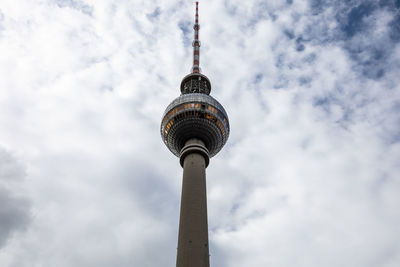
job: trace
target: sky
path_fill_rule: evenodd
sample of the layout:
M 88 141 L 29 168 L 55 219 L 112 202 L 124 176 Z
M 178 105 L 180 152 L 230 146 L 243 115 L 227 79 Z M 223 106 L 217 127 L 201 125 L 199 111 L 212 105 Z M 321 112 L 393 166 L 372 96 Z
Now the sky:
M 229 140 L 220 153 L 211 159 L 207 172 L 208 216 L 211 266 L 226 267 L 290 267 L 398 267 L 400 263 L 400 0 L 318 1 L 200 0 L 199 9 L 202 71 L 212 82 L 211 95 L 223 105 L 228 114 L 231 128 Z M 182 78 L 191 70 L 195 1 L 96 0 L 0 0 L 0 267 L 175 266 L 176 256 L 182 172 L 179 161 L 163 144 L 160 134 L 161 117 L 168 104 L 180 94 L 179 86 Z

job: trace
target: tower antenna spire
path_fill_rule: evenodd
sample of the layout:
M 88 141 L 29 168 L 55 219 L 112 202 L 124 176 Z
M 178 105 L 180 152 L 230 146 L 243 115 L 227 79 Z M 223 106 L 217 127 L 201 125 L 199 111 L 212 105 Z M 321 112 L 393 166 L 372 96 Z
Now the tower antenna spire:
M 192 73 L 200 73 L 201 71 L 200 66 L 199 68 L 200 60 L 200 50 L 199 31 L 200 27 L 198 17 L 198 1 L 196 1 L 196 12 L 195 16 L 194 33 L 194 40 L 192 44 L 193 48 L 193 62 Z

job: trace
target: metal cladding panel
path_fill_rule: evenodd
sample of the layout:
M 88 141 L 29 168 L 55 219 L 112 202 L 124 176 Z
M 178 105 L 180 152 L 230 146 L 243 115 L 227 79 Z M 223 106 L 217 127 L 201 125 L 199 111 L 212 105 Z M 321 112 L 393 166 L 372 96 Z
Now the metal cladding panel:
M 181 150 L 187 140 L 191 138 L 197 138 L 203 141 L 210 153 L 210 158 L 220 151 L 226 142 L 229 136 L 229 120 L 226 112 L 220 103 L 209 95 L 197 93 L 191 94 L 184 94 L 177 98 L 169 105 L 164 113 L 160 130 L 164 142 L 173 154 L 179 156 Z
M 215 107 L 223 113 L 226 118 L 228 117 L 228 116 L 225 110 L 221 104 L 215 99 L 211 96 L 199 93 L 194 93 L 190 94 L 184 94 L 178 97 L 174 100 L 168 105 L 164 114 L 165 115 L 172 107 L 177 106 L 180 104 L 186 103 L 190 103 L 194 102 L 199 103 L 205 103 L 211 105 Z

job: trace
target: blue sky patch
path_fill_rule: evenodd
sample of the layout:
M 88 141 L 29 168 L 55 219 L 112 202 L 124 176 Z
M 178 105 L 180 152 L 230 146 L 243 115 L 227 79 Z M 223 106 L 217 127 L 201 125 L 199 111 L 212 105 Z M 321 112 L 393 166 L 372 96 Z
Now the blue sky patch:
M 150 20 L 155 19 L 156 19 L 160 16 L 161 12 L 161 11 L 160 7 L 157 7 L 153 12 L 147 15 L 147 16 Z
M 93 7 L 89 5 L 84 2 L 77 0 L 55 0 L 56 4 L 61 8 L 67 7 L 78 10 L 87 15 L 91 15 L 90 16 L 93 14 Z
M 396 15 L 392 21 L 391 21 L 389 25 L 390 29 L 390 36 L 391 40 L 392 40 L 397 43 L 400 42 L 400 14 L 396 14 Z
M 182 33 L 184 45 L 187 46 L 189 46 L 191 43 L 193 38 L 192 35 L 192 22 L 191 22 L 187 20 L 181 20 L 183 21 L 179 21 L 178 26 Z
M 353 8 L 349 13 L 347 17 L 347 22 L 343 24 L 342 25 L 342 29 L 348 37 L 351 37 L 360 32 L 364 30 L 365 24 L 363 21 L 363 17 L 364 18 L 372 14 L 372 13 L 375 9 L 374 5 L 370 3 L 366 2 L 367 3 L 363 3 L 358 6 Z

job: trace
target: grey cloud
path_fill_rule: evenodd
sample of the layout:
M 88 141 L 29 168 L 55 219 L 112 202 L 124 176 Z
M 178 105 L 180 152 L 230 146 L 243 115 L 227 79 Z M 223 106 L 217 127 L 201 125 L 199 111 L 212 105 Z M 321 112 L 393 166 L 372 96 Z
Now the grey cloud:
M 17 197 L 9 191 L 3 188 L 0 188 L 0 248 L 4 245 L 10 236 L 16 231 L 25 230 L 30 222 L 30 217 L 29 210 L 30 204 L 27 200 L 23 198 Z
M 126 160 L 124 160 L 114 167 L 119 178 L 120 187 L 124 189 L 123 193 L 131 196 L 138 202 L 140 202 L 142 207 L 149 215 L 159 219 L 168 217 L 175 208 L 179 206 L 179 198 L 176 194 L 177 188 L 172 188 L 168 180 L 172 179 L 176 179 L 179 181 L 180 177 L 170 177 L 165 173 L 160 170 L 155 169 L 146 162 L 140 162 L 140 160 L 136 161 L 134 165 Z M 176 221 L 176 218 L 171 217 L 167 221 Z
M 23 166 L 18 162 L 16 160 L 10 153 L 0 147 L 0 182 L 3 182 L 8 180 L 11 181 L 20 180 L 24 178 L 26 174 L 26 172 Z
M 14 232 L 25 230 L 28 226 L 31 220 L 30 213 L 30 207 L 31 205 L 27 198 L 22 196 L 18 196 L 18 194 L 13 192 L 12 188 L 15 183 L 21 182 L 25 175 L 25 170 L 8 152 L 1 148 L 0 149 L 0 248 L 4 245 Z

